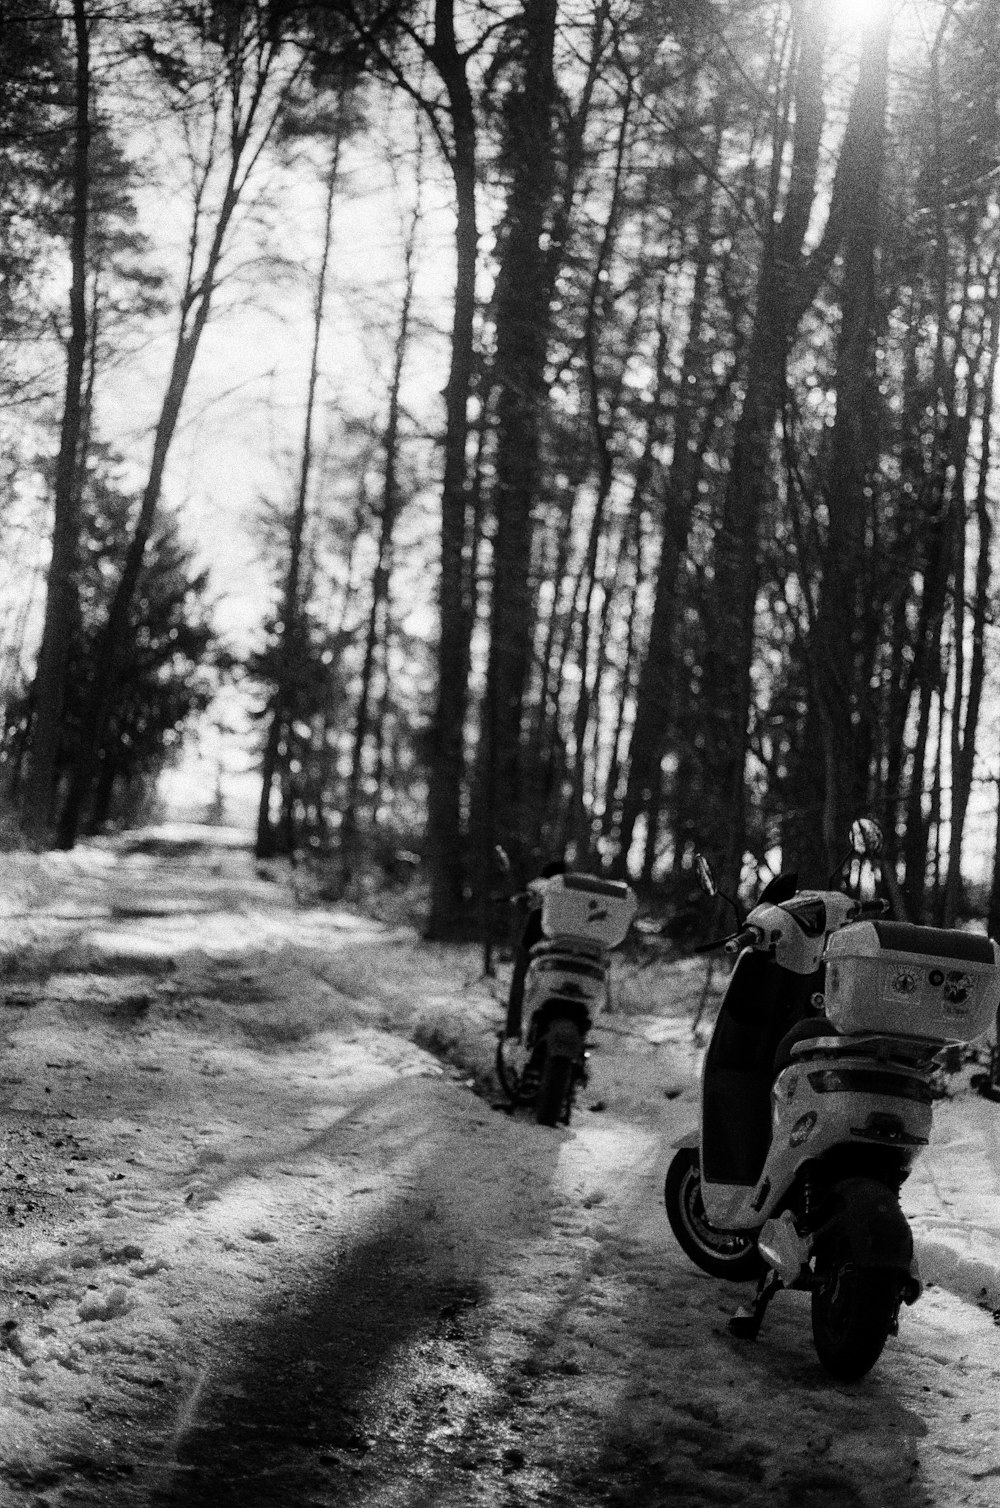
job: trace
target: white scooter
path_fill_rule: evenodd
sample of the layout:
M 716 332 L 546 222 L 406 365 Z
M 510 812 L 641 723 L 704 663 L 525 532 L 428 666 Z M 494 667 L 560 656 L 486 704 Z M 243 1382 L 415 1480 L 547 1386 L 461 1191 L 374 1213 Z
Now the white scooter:
M 587 1037 L 595 1019 L 608 1004 L 611 966 L 610 950 L 624 941 L 637 909 L 637 900 L 629 885 L 586 874 L 566 873 L 535 881 L 529 887 L 531 905 L 540 907 L 543 939 L 532 947 L 525 982 L 520 1041 L 500 1036 L 496 1057 L 497 1076 L 511 1104 L 533 1103 L 537 1121 L 544 1125 L 569 1124 L 577 1086 L 586 1082 Z
M 946 1044 L 969 1041 L 988 1029 L 1000 998 L 1000 949 L 984 935 L 870 919 L 885 914 L 885 902 L 862 902 L 838 890 L 799 891 L 795 875 L 782 875 L 768 885 L 743 925 L 723 945 L 739 954 L 703 1061 L 700 1128 L 682 1140 L 666 1174 L 665 1199 L 670 1227 L 688 1257 L 706 1273 L 736 1281 L 759 1279 L 755 1298 L 729 1321 L 734 1335 L 755 1339 L 771 1297 L 782 1287 L 810 1290 L 813 1342 L 822 1365 L 838 1380 L 855 1381 L 872 1367 L 897 1327 L 900 1304 L 913 1304 L 921 1290 L 911 1232 L 900 1207 L 900 1190 L 931 1131 L 934 1060 Z M 882 845 L 877 825 L 863 820 L 851 830 L 855 852 L 872 856 Z M 699 856 L 699 876 L 708 894 L 717 894 L 709 866 Z

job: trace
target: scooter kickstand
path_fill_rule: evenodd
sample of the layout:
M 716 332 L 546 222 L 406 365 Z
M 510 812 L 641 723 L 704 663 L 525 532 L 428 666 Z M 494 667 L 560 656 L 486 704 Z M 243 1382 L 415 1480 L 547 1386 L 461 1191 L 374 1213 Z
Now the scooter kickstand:
M 738 1338 L 749 1340 L 755 1340 L 759 1332 L 767 1307 L 774 1296 L 783 1285 L 778 1273 L 772 1267 L 764 1276 L 759 1283 L 752 1303 L 737 1310 L 728 1323 L 729 1332 Z

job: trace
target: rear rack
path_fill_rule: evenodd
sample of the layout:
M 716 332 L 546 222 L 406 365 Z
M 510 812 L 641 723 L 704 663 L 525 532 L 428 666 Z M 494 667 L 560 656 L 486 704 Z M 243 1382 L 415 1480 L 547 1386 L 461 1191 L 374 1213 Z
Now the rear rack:
M 573 955 L 577 957 L 607 963 L 609 951 L 601 942 L 572 934 L 558 934 L 532 946 L 530 950 L 532 958 L 539 959 L 552 955 Z
M 881 1063 L 892 1063 L 919 1070 L 928 1070 L 947 1044 L 924 1039 L 873 1034 L 853 1036 L 836 1035 L 807 1038 L 794 1043 L 790 1050 L 791 1060 L 812 1059 L 837 1059 L 863 1057 L 872 1058 Z

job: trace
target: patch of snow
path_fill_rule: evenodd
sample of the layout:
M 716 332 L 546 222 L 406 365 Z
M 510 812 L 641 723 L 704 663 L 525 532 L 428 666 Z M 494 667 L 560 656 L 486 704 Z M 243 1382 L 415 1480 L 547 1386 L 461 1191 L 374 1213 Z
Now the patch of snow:
M 23 968 L 24 997 L 1 1011 L 0 1122 L 9 1206 L 0 1337 L 0 1499 L 6 1508 L 142 1505 L 183 1493 L 193 1471 L 223 1473 L 220 1502 L 256 1482 L 268 1502 L 411 1502 L 414 1468 L 426 1500 L 450 1508 L 489 1502 L 793 1502 L 865 1504 L 923 1500 L 985 1508 L 995 1484 L 996 1331 L 977 1305 L 992 1304 L 1000 1223 L 996 1108 L 965 1094 L 936 1105 L 934 1141 L 904 1190 L 929 1288 L 870 1379 L 850 1390 L 823 1379 L 810 1348 L 807 1297 L 781 1294 L 755 1347 L 734 1342 L 724 1323 L 742 1294 L 695 1271 L 673 1243 L 662 1208 L 662 1180 L 673 1140 L 694 1118 L 703 1038 L 691 1030 L 698 1009 L 711 1018 L 721 982 L 695 960 L 673 965 L 615 958 L 614 1007 L 595 1031 L 590 1080 L 568 1129 L 550 1130 L 492 1108 L 491 1064 L 509 976 L 483 980 L 476 950 L 439 948 L 343 909 L 299 908 L 285 884 L 260 879 L 245 848 L 189 829 L 155 829 L 130 851 L 128 840 L 13 867 L 1 944 Z

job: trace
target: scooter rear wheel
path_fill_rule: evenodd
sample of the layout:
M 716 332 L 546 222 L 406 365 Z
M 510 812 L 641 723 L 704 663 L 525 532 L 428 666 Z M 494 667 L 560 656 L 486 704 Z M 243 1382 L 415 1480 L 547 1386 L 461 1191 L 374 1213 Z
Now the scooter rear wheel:
M 819 1360 L 829 1374 L 841 1382 L 853 1382 L 865 1375 L 879 1358 L 889 1335 L 894 1332 L 900 1297 L 899 1275 L 890 1269 L 857 1268 L 845 1250 L 832 1258 L 812 1295 L 811 1314 L 814 1343 Z
M 505 1036 L 502 1032 L 498 1037 L 495 1058 L 495 1071 L 501 1089 L 511 1106 L 517 1102 L 519 1084 L 516 1073 L 508 1064 L 504 1055 Z
M 536 1118 L 539 1125 L 554 1126 L 561 1121 L 569 1122 L 570 1098 L 574 1068 L 572 1059 L 560 1056 L 554 1057 L 549 1054 L 545 1060 L 536 1100 Z
M 765 1265 L 757 1250 L 755 1238 L 735 1232 L 719 1230 L 711 1225 L 706 1216 L 702 1199 L 699 1155 L 696 1149 L 684 1147 L 677 1152 L 668 1168 L 664 1189 L 664 1198 L 668 1220 L 679 1245 L 694 1264 L 711 1276 L 735 1282 L 755 1281 L 764 1273 Z

